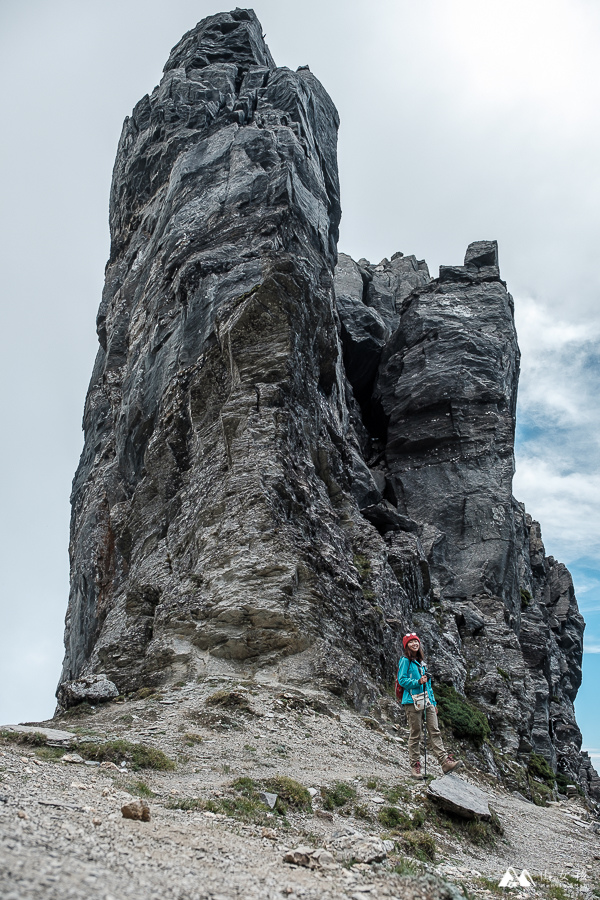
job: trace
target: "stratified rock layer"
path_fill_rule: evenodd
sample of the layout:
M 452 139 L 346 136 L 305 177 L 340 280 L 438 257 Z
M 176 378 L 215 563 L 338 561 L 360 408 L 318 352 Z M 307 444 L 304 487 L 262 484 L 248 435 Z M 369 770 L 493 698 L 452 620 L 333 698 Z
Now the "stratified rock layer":
M 139 103 L 124 126 L 114 171 L 110 214 L 112 246 L 98 322 L 100 347 L 84 411 L 85 446 L 74 484 L 71 551 L 72 577 L 63 679 L 70 680 L 90 671 L 104 672 L 123 690 L 148 682 L 191 676 L 225 664 L 265 664 L 294 656 L 288 674 L 300 678 L 324 677 L 360 696 L 374 692 L 374 679 L 384 677 L 397 648 L 396 638 L 373 605 L 354 562 L 380 543 L 377 531 L 362 535 L 363 520 L 349 490 L 354 468 L 369 477 L 348 412 L 333 289 L 339 206 L 336 148 L 338 116 L 329 96 L 305 66 L 296 73 L 275 67 L 253 12 L 238 10 L 202 21 L 172 52 L 159 88 Z M 407 599 L 388 569 L 387 613 L 407 617 Z
M 512 498 L 514 427 L 519 355 L 510 296 L 500 278 L 495 241 L 471 243 L 463 266 L 443 267 L 433 280 L 424 262 L 399 253 L 377 265 L 336 253 L 340 209 L 336 153 L 338 115 L 325 90 L 305 66 L 295 72 L 275 66 L 253 11 L 237 10 L 205 19 L 173 49 L 160 84 L 125 121 L 114 170 L 110 208 L 111 252 L 97 324 L 100 346 L 84 410 L 85 443 L 72 495 L 71 576 L 63 683 L 103 673 L 122 691 L 226 670 L 263 679 L 323 683 L 364 708 L 393 677 L 405 629 L 422 633 L 435 677 L 453 685 L 486 711 L 496 746 L 525 761 L 533 748 L 589 788 L 595 775 L 582 755 L 572 704 L 580 681 L 582 626 L 567 569 L 545 556 L 538 528 Z

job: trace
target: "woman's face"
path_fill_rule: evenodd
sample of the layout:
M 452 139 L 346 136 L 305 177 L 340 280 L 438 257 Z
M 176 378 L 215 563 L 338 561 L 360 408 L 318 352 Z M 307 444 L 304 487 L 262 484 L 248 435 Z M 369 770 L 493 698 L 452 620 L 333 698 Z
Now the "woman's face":
M 419 640 L 415 639 L 411 639 L 411 640 L 407 642 L 407 646 L 411 651 L 416 652 L 419 648 L 420 644 Z

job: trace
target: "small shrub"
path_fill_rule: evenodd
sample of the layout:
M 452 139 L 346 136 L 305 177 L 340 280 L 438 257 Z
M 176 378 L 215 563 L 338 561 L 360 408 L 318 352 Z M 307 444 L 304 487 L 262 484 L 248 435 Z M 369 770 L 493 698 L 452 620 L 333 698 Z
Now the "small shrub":
M 200 734 L 193 732 L 188 732 L 184 734 L 184 741 L 188 746 L 192 746 L 203 742 L 204 738 Z
M 385 828 L 391 831 L 405 831 L 413 828 L 413 823 L 410 817 L 401 811 L 397 807 L 389 806 L 384 806 L 379 810 L 378 819 L 381 825 Z
M 419 867 L 412 861 L 405 857 L 393 867 L 392 871 L 396 874 L 403 876 L 416 876 L 420 874 Z
M 532 595 L 529 590 L 522 587 L 521 586 L 520 591 L 521 605 L 522 609 L 527 609 L 533 599 Z
M 375 777 L 371 777 L 367 779 L 366 783 L 366 787 L 371 790 L 376 790 L 378 786 L 378 781 Z
M 556 778 L 546 759 L 542 756 L 536 753 L 532 753 L 529 760 L 527 770 L 532 777 L 539 778 L 551 787 L 555 784 Z
M 133 770 L 150 769 L 165 771 L 173 770 L 176 764 L 159 749 L 143 744 L 132 743 L 125 740 L 113 740 L 101 744 L 91 743 L 80 744 L 77 751 L 85 758 L 101 762 L 108 761 L 115 763 L 127 762 Z
M 294 809 L 312 811 L 311 798 L 307 789 L 298 782 L 287 776 L 276 776 L 265 781 L 265 786 L 267 791 L 278 794 L 278 804 L 280 799 L 286 804 Z
M 368 821 L 372 820 L 372 815 L 370 810 L 366 804 L 354 804 L 354 813 L 355 817 Z
M 440 720 L 450 727 L 456 737 L 470 739 L 477 747 L 481 747 L 490 732 L 488 720 L 484 713 L 471 704 L 468 700 L 457 693 L 453 686 L 441 683 L 434 685 Z
M 135 691 L 133 695 L 134 699 L 142 700 L 145 699 L 156 698 L 157 694 L 156 688 L 145 686 Z
M 356 790 L 344 782 L 338 781 L 333 786 L 328 788 L 324 787 L 321 788 L 321 795 L 323 799 L 323 806 L 328 810 L 332 810 L 343 807 L 346 803 L 356 798 Z
M 435 842 L 430 834 L 423 832 L 408 831 L 402 834 L 402 840 L 408 851 L 412 855 L 416 858 L 424 862 L 428 861 L 435 862 L 436 848 Z

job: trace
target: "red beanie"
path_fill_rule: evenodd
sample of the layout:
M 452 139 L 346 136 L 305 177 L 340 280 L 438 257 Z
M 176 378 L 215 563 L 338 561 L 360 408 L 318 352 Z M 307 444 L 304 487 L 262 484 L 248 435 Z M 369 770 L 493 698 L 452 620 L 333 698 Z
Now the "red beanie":
M 409 633 L 405 635 L 404 636 L 402 640 L 403 644 L 403 648 L 406 649 L 407 643 L 411 640 L 412 640 L 416 639 L 420 644 L 420 639 L 416 633 Z

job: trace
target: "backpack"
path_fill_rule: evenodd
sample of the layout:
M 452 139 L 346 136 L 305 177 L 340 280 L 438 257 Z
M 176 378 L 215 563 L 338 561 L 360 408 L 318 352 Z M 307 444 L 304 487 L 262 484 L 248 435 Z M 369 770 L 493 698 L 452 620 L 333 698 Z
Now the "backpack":
M 403 693 L 403 688 L 400 686 L 396 674 L 395 683 L 395 692 L 396 700 L 400 703 L 402 703 Z

